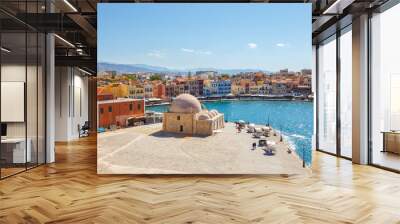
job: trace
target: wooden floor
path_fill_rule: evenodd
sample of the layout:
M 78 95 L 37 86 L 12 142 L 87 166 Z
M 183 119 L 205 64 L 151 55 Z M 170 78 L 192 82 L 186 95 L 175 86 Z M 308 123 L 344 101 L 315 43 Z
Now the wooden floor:
M 100 176 L 96 174 L 96 145 L 95 138 L 87 138 L 81 141 L 57 145 L 56 163 L 38 168 L 0 181 L 0 223 L 173 223 L 375 223 L 400 223 L 400 175 L 372 167 L 353 165 L 348 161 L 320 153 L 314 154 L 313 172 L 311 176 L 198 176 Z

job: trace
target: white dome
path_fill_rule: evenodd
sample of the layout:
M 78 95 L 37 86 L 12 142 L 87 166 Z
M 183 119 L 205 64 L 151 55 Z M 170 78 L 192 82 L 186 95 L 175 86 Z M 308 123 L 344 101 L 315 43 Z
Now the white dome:
M 208 114 L 204 113 L 203 113 L 198 116 L 198 120 L 209 120 L 210 118 L 210 116 Z
M 218 111 L 214 110 L 212 110 L 208 113 L 213 117 L 214 117 L 218 115 L 219 114 Z
M 201 111 L 201 105 L 198 99 L 195 97 L 189 94 L 180 94 L 172 103 L 170 107 L 170 112 L 179 113 L 197 113 Z

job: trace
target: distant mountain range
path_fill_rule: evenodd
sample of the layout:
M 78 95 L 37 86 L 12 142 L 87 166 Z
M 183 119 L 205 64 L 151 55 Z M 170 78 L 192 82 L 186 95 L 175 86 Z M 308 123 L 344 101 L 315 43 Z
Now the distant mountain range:
M 221 74 L 234 74 L 242 72 L 255 72 L 262 71 L 268 73 L 270 72 L 260 69 L 223 69 L 207 68 L 203 68 L 181 69 L 183 70 L 175 69 L 171 69 L 166 67 L 154 66 L 143 64 L 119 64 L 103 62 L 98 62 L 98 72 L 109 71 L 115 71 L 118 73 L 126 73 L 145 72 L 164 73 L 168 73 L 185 74 L 189 72 L 204 71 L 216 71 Z

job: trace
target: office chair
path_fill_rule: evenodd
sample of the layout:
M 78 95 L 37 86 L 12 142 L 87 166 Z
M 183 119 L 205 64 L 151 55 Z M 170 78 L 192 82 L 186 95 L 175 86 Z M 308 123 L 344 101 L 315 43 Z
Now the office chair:
M 84 125 L 80 128 L 79 133 L 79 138 L 81 137 L 85 137 L 89 136 L 90 125 L 89 121 L 85 121 Z

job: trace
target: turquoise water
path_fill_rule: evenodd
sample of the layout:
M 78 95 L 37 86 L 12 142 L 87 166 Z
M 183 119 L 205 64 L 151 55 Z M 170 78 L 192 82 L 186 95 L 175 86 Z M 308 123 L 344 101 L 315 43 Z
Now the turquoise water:
M 291 101 L 217 101 L 213 102 L 204 102 L 203 104 L 208 110 L 215 109 L 225 114 L 225 119 L 231 122 L 242 120 L 261 125 L 264 125 L 268 123 L 268 118 L 271 126 L 275 129 L 282 130 L 285 137 L 292 145 L 295 149 L 300 158 L 303 158 L 303 150 L 304 152 L 304 158 L 307 164 L 311 164 L 311 141 L 313 130 L 313 102 Z M 159 112 L 163 112 L 167 110 L 168 106 L 164 105 L 162 106 L 149 106 L 145 109 Z

